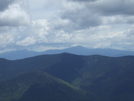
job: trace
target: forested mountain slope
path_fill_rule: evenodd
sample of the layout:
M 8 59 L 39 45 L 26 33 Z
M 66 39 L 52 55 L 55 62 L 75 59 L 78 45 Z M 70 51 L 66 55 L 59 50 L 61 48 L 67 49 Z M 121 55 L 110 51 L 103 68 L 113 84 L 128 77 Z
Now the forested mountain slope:
M 54 77 L 44 72 L 40 71 L 33 71 L 35 72 L 31 72 L 25 73 L 15 77 L 12 79 L 6 81 L 0 82 L 0 101 L 96 101 L 95 98 L 94 94 L 85 91 L 80 89 L 79 88 L 72 85 L 60 79 Z
M 69 83 L 80 88 L 81 89 L 86 90 L 92 92 L 100 98 L 100 100 L 98 101 L 124 101 L 128 100 L 129 101 L 133 101 L 134 99 L 134 70 L 134 58 L 133 56 L 115 57 L 109 57 L 96 55 L 88 56 L 82 56 L 65 53 L 61 54 L 53 55 L 44 55 L 31 58 L 23 59 L 21 60 L 11 61 L 3 59 L 0 59 L 0 79 L 1 81 L 10 79 L 14 77 L 23 73 L 40 70 L 38 71 L 44 71 Z

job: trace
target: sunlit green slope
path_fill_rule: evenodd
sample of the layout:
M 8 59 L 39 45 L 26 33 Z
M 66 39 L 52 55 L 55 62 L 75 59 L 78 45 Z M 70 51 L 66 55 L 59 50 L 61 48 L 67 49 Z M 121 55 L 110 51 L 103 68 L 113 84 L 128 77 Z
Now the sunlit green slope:
M 0 82 L 0 101 L 96 101 L 94 96 L 93 94 L 80 89 L 60 79 L 54 77 L 44 72 L 38 71 L 34 71 L 36 72 L 31 72 L 25 73 L 15 77 L 15 78 L 5 81 Z

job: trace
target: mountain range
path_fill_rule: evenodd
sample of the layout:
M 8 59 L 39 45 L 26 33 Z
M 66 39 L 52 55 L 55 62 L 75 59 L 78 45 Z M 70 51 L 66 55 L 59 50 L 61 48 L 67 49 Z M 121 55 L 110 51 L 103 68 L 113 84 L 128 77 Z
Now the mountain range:
M 68 53 L 61 53 L 63 54 L 46 55 L 42 55 L 24 59 L 18 60 L 12 60 L 0 59 L 0 100 L 5 101 L 133 101 L 134 99 L 134 56 L 111 57 L 96 55 L 85 56 L 81 55 L 76 55 Z
M 52 54 L 56 54 L 65 53 L 63 52 L 79 55 L 101 55 L 105 56 L 114 57 L 126 56 L 130 55 L 134 56 L 134 51 L 117 50 L 115 49 L 92 49 L 86 48 L 82 46 L 77 46 L 73 47 L 64 49 L 47 50 L 43 52 L 38 52 L 25 50 L 21 50 L 13 51 L 2 53 L 0 54 L 0 58 L 5 58 L 9 60 L 13 60 L 22 59 L 30 57 L 38 56 L 39 55 Z

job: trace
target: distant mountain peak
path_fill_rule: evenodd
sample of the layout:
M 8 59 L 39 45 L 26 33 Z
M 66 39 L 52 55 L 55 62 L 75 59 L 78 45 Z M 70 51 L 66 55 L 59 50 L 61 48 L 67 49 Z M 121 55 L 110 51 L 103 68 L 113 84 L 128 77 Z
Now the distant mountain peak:
M 115 57 L 125 56 L 130 55 L 134 56 L 134 51 L 125 51 L 121 50 L 109 49 L 110 48 L 106 49 L 90 49 L 80 45 L 76 45 L 78 46 L 75 46 L 68 48 L 60 50 L 58 49 L 53 50 L 49 50 L 42 52 L 37 52 L 25 50 L 12 51 L 10 52 L 2 53 L 0 54 L 0 58 L 5 58 L 10 60 L 14 60 L 27 58 L 36 56 L 41 55 L 51 54 L 55 54 L 68 53 L 78 55 L 94 55 L 96 54 L 104 56 Z
M 65 48 L 68 49 L 88 49 L 80 45 L 76 45 L 78 46 L 69 47 L 71 48 Z

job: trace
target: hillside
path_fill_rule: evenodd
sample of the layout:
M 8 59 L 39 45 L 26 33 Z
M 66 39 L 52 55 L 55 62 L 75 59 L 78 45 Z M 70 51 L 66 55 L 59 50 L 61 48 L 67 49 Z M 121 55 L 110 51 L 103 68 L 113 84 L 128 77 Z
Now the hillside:
M 3 59 L 0 60 L 0 79 L 1 81 L 13 78 L 15 76 L 26 72 L 40 70 L 40 71 L 44 71 L 67 82 L 84 90 L 90 91 L 97 95 L 100 99 L 99 101 L 133 101 L 134 99 L 134 79 L 133 81 L 134 73 L 134 58 L 133 56 L 115 57 L 109 57 L 96 55 L 88 56 L 82 56 L 65 53 L 61 54 L 53 55 L 47 55 L 39 56 L 31 58 L 23 59 L 21 60 L 11 61 Z
M 6 81 L 0 82 L 0 87 L 3 87 L 1 88 L 0 89 L 0 101 L 96 101 L 94 96 L 93 94 L 82 90 L 64 81 L 54 77 L 44 72 L 38 71 L 34 71 L 36 72 L 31 72 L 25 73 L 15 77 L 12 79 Z

